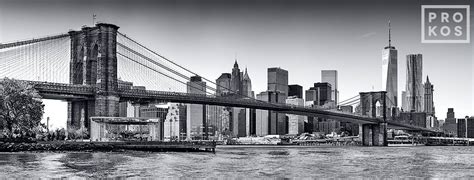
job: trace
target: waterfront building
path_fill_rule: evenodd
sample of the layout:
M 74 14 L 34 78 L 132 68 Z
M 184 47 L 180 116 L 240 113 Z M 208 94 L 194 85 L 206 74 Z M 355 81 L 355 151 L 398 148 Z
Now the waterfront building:
M 339 98 L 338 83 L 338 74 L 337 70 L 322 70 L 321 73 L 321 82 L 326 82 L 330 84 L 332 88 L 331 91 L 331 98 L 330 100 L 334 101 L 335 105 L 339 104 L 338 103 Z
M 165 124 L 166 123 L 164 123 L 168 113 L 168 107 L 162 107 L 156 104 L 150 104 L 147 106 L 141 106 L 140 109 L 140 117 L 143 118 L 158 119 L 159 121 L 159 127 L 162 127 L 159 129 L 165 129 L 163 128 Z M 161 130 L 159 136 L 159 137 L 163 137 L 160 139 L 163 140 L 164 134 L 164 130 Z M 133 126 L 131 128 L 136 128 L 139 126 Z
M 288 120 L 288 134 L 296 135 L 300 134 L 304 132 L 304 121 L 306 121 L 306 116 L 290 114 L 287 114 Z M 298 97 L 299 96 L 291 96 L 286 99 L 286 104 L 298 106 L 304 106 L 304 101 L 303 99 Z
M 257 109 L 256 112 L 256 135 L 259 136 L 265 136 L 269 134 L 269 131 L 270 111 L 266 110 Z M 270 101 L 269 92 L 268 94 L 267 90 L 256 95 L 256 99 L 261 101 L 268 102 Z
M 422 54 L 411 54 L 407 55 L 407 81 L 406 79 L 407 84 L 406 85 L 407 111 L 422 112 L 423 112 L 424 104 L 423 106 L 424 100 L 423 101 L 424 92 L 423 94 L 424 88 L 422 82 Z
M 218 136 L 222 136 L 243 137 L 247 136 L 253 132 L 255 135 L 255 118 L 256 110 L 248 108 L 224 107 L 217 107 L 209 113 L 208 110 L 208 117 L 212 121 L 220 119 L 222 123 L 214 123 L 218 126 L 211 125 L 210 127 L 218 130 L 214 134 Z M 216 96 L 225 96 L 229 98 L 241 99 L 242 98 L 254 98 L 255 96 L 252 90 L 252 84 L 246 67 L 245 72 L 241 72 L 236 59 L 231 73 L 222 73 L 220 77 L 216 81 L 217 86 L 216 91 Z
M 186 137 L 188 137 L 187 134 L 187 105 L 183 104 L 178 104 L 177 107 L 179 114 L 179 118 L 178 116 L 179 121 L 178 125 L 179 131 L 178 139 L 181 140 L 185 140 Z
M 206 105 L 192 104 L 188 104 L 186 112 L 187 114 L 187 124 L 186 122 L 187 132 L 186 131 L 187 139 L 202 139 L 204 134 L 205 129 L 206 125 Z M 189 82 L 187 82 L 187 93 L 197 94 L 201 94 L 206 95 L 206 83 L 202 81 L 201 77 L 197 76 L 192 76 Z
M 389 99 L 387 104 L 388 112 L 391 112 L 392 107 L 397 107 L 398 105 L 398 58 L 397 51 L 395 47 L 391 45 L 391 29 L 389 21 L 388 38 L 389 42 L 387 46 L 382 50 L 382 86 L 383 90 L 387 92 L 387 98 Z
M 168 109 L 168 110 L 165 121 L 164 122 L 164 139 L 171 140 L 176 140 L 180 139 L 181 135 L 185 135 L 186 115 L 186 106 L 182 104 L 178 103 L 169 103 L 166 105 Z M 162 109 L 166 107 L 162 105 L 161 104 Z M 181 127 L 182 124 L 185 127 Z M 160 107 L 160 105 L 157 106 Z
M 401 112 L 397 121 L 400 123 L 405 124 L 416 126 L 420 127 L 427 128 L 427 122 L 426 124 L 427 116 L 425 112 Z
M 268 68 L 267 71 L 268 83 L 267 90 L 269 94 L 270 101 L 268 102 L 286 104 L 286 99 L 288 95 L 288 71 L 280 68 L 275 67 L 273 68 Z M 286 114 L 280 113 L 274 111 L 270 111 L 270 122 L 269 120 L 270 125 L 269 134 L 277 134 L 281 135 L 286 134 L 288 130 L 286 120 Z
M 260 110 L 256 110 L 256 122 L 257 120 L 256 127 L 257 135 L 260 134 L 274 135 L 279 134 L 286 134 L 287 129 L 286 122 L 286 114 L 274 112 L 275 111 Z M 265 91 L 257 94 L 257 99 L 262 101 L 274 103 L 282 103 L 280 104 L 286 103 L 286 95 L 279 92 L 271 91 Z
M 464 138 L 474 138 L 474 116 L 468 117 L 470 116 L 466 116 L 465 118 L 457 120 L 457 137 Z
M 295 84 L 291 85 L 289 85 L 288 88 L 289 92 L 288 93 L 288 97 L 292 96 L 296 96 L 298 98 L 303 98 L 303 87 L 299 85 Z
M 206 107 L 207 129 L 208 135 L 210 139 L 216 139 L 222 131 L 222 124 L 221 117 L 222 109 L 225 107 L 213 105 L 209 105 Z
M 455 136 L 457 136 L 457 122 L 455 117 L 455 113 L 453 108 L 448 108 L 448 110 L 444 125 L 443 126 L 443 130 L 445 133 L 452 134 Z

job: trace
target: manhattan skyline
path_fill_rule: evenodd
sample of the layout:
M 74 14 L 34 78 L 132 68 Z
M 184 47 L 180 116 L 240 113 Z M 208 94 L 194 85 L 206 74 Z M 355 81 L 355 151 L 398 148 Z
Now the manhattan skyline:
M 92 25 L 92 14 L 97 14 L 97 21 L 119 24 L 123 32 L 178 63 L 183 64 L 203 76 L 215 80 L 224 72 L 230 72 L 236 55 L 238 62 L 242 69 L 247 68 L 252 80 L 253 90 L 258 93 L 267 89 L 267 68 L 280 67 L 289 71 L 289 84 L 300 84 L 305 90 L 320 80 L 320 71 L 330 69 L 337 70 L 340 100 L 344 100 L 364 91 L 381 90 L 381 50 L 388 45 L 387 22 L 390 18 L 392 26 L 392 45 L 398 48 L 398 102 L 401 102 L 401 92 L 405 90 L 406 68 L 406 55 L 413 53 L 423 54 L 423 81 L 428 75 L 435 88 L 434 101 L 439 119 L 445 119 L 447 108 L 453 107 L 458 117 L 473 115 L 473 93 L 474 86 L 472 54 L 472 44 L 421 44 L 420 39 L 420 5 L 428 2 L 397 1 L 397 3 L 386 1 L 382 3 L 364 2 L 357 4 L 346 1 L 321 1 L 317 2 L 301 1 L 290 4 L 280 1 L 273 3 L 246 1 L 231 2 L 227 1 L 195 4 L 190 1 L 182 1 L 177 3 L 141 1 L 130 4 L 126 1 L 110 5 L 104 1 L 89 3 L 66 1 L 49 1 L 48 6 L 43 3 L 32 1 L 0 1 L 0 20 L 5 26 L 0 27 L 0 41 L 5 42 L 52 34 L 70 29 L 78 29 L 83 25 Z M 346 2 L 339 11 L 336 7 L 338 2 Z M 352 15 L 346 10 L 352 10 L 359 13 Z M 470 3 L 467 1 L 456 1 L 451 3 Z M 55 106 L 46 106 L 47 110 Z

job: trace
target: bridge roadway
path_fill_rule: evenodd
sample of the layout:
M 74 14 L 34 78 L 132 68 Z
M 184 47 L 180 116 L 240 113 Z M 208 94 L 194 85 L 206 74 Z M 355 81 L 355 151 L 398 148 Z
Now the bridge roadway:
M 159 91 L 135 89 L 118 89 L 117 94 L 122 101 L 130 101 L 147 102 L 166 101 L 180 103 L 202 104 L 235 107 L 248 108 L 277 111 L 283 113 L 318 117 L 336 120 L 343 122 L 348 122 L 364 124 L 377 124 L 383 122 L 383 120 L 379 118 L 375 118 L 336 111 L 308 108 L 283 104 L 275 104 L 252 99 L 236 99 L 228 97 L 213 96 L 209 95 L 174 92 Z M 40 95 L 46 99 L 73 100 L 78 100 L 93 99 L 97 92 L 94 87 L 87 85 L 80 85 L 60 83 L 56 83 L 32 81 L 26 81 L 39 91 Z M 437 132 L 426 128 L 425 128 L 393 122 L 387 122 L 389 128 L 410 130 L 414 131 Z

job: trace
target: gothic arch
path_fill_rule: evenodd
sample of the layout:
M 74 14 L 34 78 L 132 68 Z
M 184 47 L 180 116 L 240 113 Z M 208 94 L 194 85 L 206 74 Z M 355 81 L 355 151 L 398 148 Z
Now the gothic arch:
M 371 117 L 376 117 L 377 113 L 377 107 L 376 105 L 378 101 L 380 103 L 382 107 L 382 116 L 383 116 L 385 120 L 386 115 L 385 117 L 383 114 L 389 113 L 385 111 L 386 107 L 386 91 L 379 91 L 377 92 L 363 92 L 359 93 L 360 97 L 361 114 L 363 115 L 367 115 Z

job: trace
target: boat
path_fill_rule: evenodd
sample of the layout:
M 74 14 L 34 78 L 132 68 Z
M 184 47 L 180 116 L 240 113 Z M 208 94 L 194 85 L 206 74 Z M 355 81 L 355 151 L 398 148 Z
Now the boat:
M 413 137 L 412 136 L 404 135 L 398 135 L 400 136 L 395 136 L 393 140 L 387 140 L 388 142 L 388 146 L 404 147 L 411 146 L 425 146 L 425 144 L 423 143 L 417 143 Z

